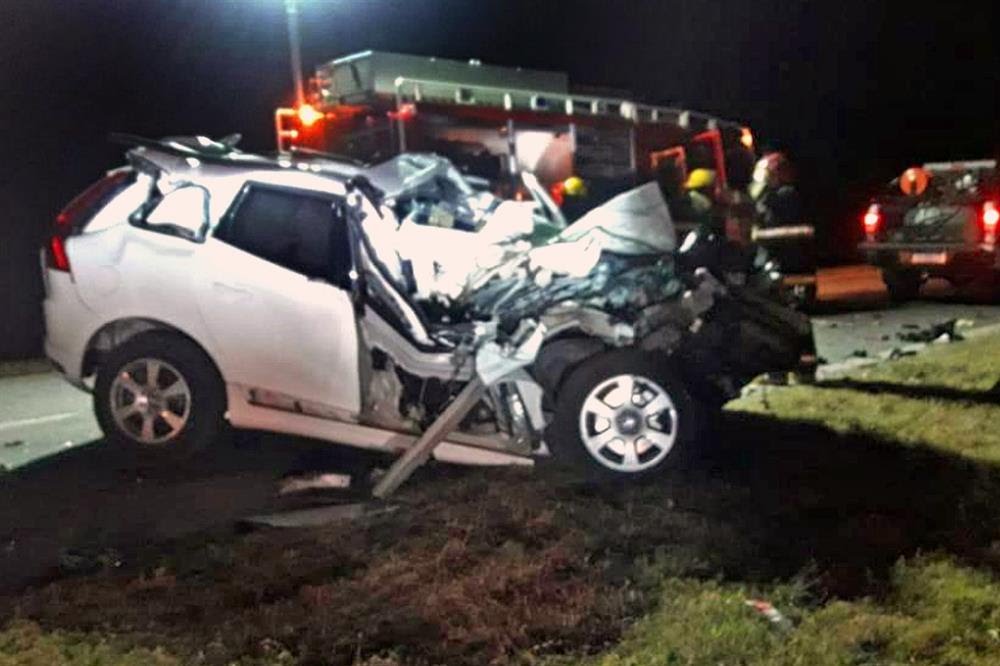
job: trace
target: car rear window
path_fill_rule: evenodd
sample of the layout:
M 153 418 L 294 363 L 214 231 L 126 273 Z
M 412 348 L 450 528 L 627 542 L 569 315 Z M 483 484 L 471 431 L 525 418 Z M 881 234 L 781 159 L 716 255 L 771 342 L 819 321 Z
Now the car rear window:
M 250 185 L 238 199 L 232 211 L 225 216 L 216 233 L 217 238 L 261 258 L 312 278 L 321 278 L 342 286 L 347 285 L 351 262 L 347 229 L 343 211 L 343 202 L 340 198 L 303 191 L 256 185 Z

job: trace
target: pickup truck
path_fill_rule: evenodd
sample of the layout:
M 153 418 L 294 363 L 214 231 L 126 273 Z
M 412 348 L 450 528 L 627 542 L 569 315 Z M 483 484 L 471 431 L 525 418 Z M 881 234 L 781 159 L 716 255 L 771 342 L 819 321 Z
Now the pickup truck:
M 880 267 L 892 301 L 905 301 L 916 297 L 923 282 L 930 277 L 946 278 L 957 286 L 985 280 L 995 299 L 1000 292 L 1000 254 L 997 249 L 998 227 L 1000 220 L 1000 176 L 995 159 L 963 162 L 930 163 L 908 169 L 872 201 L 861 217 L 865 238 L 859 247 L 867 262 Z

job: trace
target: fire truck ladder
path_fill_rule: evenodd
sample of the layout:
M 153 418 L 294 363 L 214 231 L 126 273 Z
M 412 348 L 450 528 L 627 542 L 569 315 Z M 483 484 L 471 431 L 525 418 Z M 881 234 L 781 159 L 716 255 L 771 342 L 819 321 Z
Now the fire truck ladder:
M 442 81 L 399 77 L 394 81 L 397 118 L 401 150 L 406 150 L 405 131 L 406 106 L 423 102 L 434 104 L 491 107 L 511 112 L 515 111 L 560 114 L 567 116 L 617 118 L 637 123 L 665 123 L 692 130 L 713 130 L 728 127 L 741 129 L 740 124 L 722 120 L 704 113 L 670 107 L 644 104 L 621 98 L 542 92 L 533 90 L 482 85 L 473 85 Z

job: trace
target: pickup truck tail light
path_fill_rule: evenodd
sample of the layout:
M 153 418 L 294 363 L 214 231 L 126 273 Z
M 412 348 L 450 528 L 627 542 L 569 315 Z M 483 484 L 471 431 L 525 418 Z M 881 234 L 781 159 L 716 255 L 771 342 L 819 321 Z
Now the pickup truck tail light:
M 70 264 L 66 248 L 66 239 L 81 232 L 86 225 L 107 202 L 131 183 L 135 174 L 129 169 L 121 169 L 112 172 L 86 189 L 62 209 L 56 217 L 53 226 L 53 232 L 46 245 L 47 266 L 52 269 L 70 273 Z
M 881 225 L 882 219 L 882 214 L 878 204 L 871 204 L 865 213 L 862 218 L 863 225 L 866 235 L 873 236 L 878 230 Z
M 981 216 L 984 234 L 984 242 L 988 244 L 995 244 L 997 241 L 998 226 L 1000 226 L 1000 209 L 996 201 L 988 201 L 983 204 Z

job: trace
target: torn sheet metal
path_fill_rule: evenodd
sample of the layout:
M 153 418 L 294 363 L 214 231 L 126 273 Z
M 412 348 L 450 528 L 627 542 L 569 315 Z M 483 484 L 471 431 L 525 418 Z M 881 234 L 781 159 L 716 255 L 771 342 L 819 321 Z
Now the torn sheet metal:
M 538 269 L 532 270 L 530 260 L 526 260 L 508 276 L 498 276 L 467 297 L 467 305 L 475 318 L 496 318 L 503 322 L 516 323 L 525 318 L 539 317 L 554 307 L 572 301 L 583 307 L 592 307 L 628 321 L 646 306 L 673 298 L 682 293 L 684 287 L 674 272 L 672 260 L 668 257 L 655 257 L 637 258 L 603 253 L 596 265 L 583 277 L 567 275 L 546 274 L 541 282 L 535 279 L 540 276 Z
M 515 334 L 515 339 L 520 339 L 520 343 L 502 346 L 494 341 L 485 342 L 478 350 L 476 356 L 476 373 L 486 386 L 491 386 L 534 362 L 547 334 L 547 329 L 544 324 L 531 322 L 522 322 L 522 329 L 526 330 L 519 335 Z
M 573 241 L 589 236 L 599 237 L 602 250 L 629 255 L 664 254 L 674 251 L 677 247 L 676 233 L 669 210 L 657 183 L 651 182 L 623 193 L 585 214 L 560 235 L 561 241 Z
M 371 377 L 364 398 L 365 421 L 369 424 L 396 430 L 408 431 L 416 429 L 417 423 L 413 420 L 401 414 L 401 407 L 404 389 L 402 383 L 397 375 L 395 366 L 391 358 L 385 357 L 383 367 L 372 371 Z
M 473 189 L 449 160 L 430 153 L 402 153 L 383 163 L 366 170 L 366 175 L 371 182 L 382 191 L 387 199 L 392 199 L 407 196 L 427 195 L 437 199 L 444 198 L 439 195 L 445 187 L 450 186 L 455 189 L 458 196 L 468 196 L 474 193 Z

